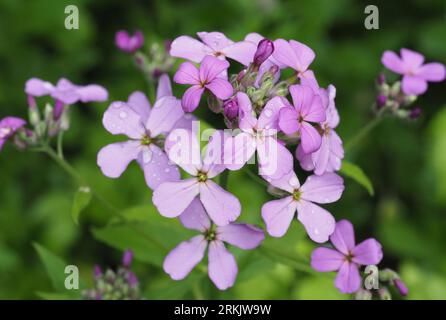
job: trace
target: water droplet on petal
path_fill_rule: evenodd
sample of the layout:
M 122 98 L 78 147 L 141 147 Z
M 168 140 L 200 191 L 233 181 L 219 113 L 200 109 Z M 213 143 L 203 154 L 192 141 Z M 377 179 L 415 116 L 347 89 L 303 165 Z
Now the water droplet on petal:
M 318 229 L 316 229 L 318 228 L 314 229 L 314 233 L 315 235 L 319 235 L 319 233 L 320 233 Z
M 170 172 L 170 170 L 171 169 L 167 168 L 164 170 L 166 173 Z
M 299 185 L 299 181 L 298 181 L 297 177 L 294 176 L 290 178 L 288 182 L 291 185 L 289 186 L 293 186 L 294 187 Z
M 150 163 L 152 159 L 152 151 L 148 149 L 145 149 L 143 152 L 142 156 L 143 160 L 143 163 L 146 164 Z
M 273 113 L 271 109 L 265 109 L 264 112 L 265 112 L 265 116 L 269 118 L 270 117 L 271 117 Z
M 119 117 L 122 119 L 123 119 L 127 118 L 128 114 L 126 112 L 122 111 L 119 113 Z

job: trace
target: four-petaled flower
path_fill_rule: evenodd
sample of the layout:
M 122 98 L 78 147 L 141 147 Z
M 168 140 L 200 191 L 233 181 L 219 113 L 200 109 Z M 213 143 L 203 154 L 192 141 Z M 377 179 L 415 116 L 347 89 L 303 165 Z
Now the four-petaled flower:
M 286 233 L 297 210 L 297 218 L 304 226 L 309 236 L 313 241 L 321 243 L 327 241 L 329 237 L 333 232 L 335 227 L 335 221 L 332 215 L 328 211 L 313 203 L 314 202 L 321 204 L 331 203 L 337 201 L 341 196 L 344 189 L 343 179 L 339 176 L 333 173 L 327 173 L 321 176 L 313 175 L 307 178 L 306 182 L 301 186 L 295 173 L 292 171 L 280 179 L 266 179 L 271 185 L 281 190 L 286 191 L 289 195 L 281 199 L 269 201 L 262 206 L 262 216 L 267 228 L 268 233 L 275 237 L 281 237 Z
M 121 30 L 116 33 L 115 38 L 115 43 L 116 47 L 125 52 L 132 53 L 136 52 L 137 50 L 141 48 L 144 42 L 144 37 L 141 31 L 136 31 L 131 37 L 128 32 L 124 30 Z
M 311 266 L 316 270 L 320 272 L 339 271 L 335 280 L 336 287 L 343 293 L 354 293 L 361 287 L 361 277 L 359 273 L 359 266 L 364 265 L 378 265 L 383 257 L 382 248 L 379 242 L 372 238 L 366 240 L 356 245 L 354 232 L 352 224 L 346 220 L 340 220 L 336 225 L 334 233 L 330 236 L 330 240 L 336 250 L 323 247 L 318 248 L 313 251 L 311 257 Z
M 225 290 L 233 286 L 238 272 L 237 264 L 233 255 L 225 247 L 224 242 L 242 249 L 247 250 L 253 249 L 260 245 L 264 238 L 263 230 L 248 224 L 238 223 L 231 223 L 224 226 L 218 226 L 212 225 L 202 205 L 196 198 L 179 218 L 183 225 L 189 229 L 200 231 L 201 235 L 196 236 L 187 241 L 181 243 L 170 252 L 166 257 L 163 264 L 164 271 L 170 275 L 173 280 L 183 280 L 204 257 L 206 249 L 208 247 L 208 273 L 210 278 L 219 290 Z
M 193 86 L 187 89 L 182 98 L 182 106 L 185 112 L 191 112 L 198 107 L 203 92 L 207 89 L 218 98 L 222 100 L 228 99 L 233 93 L 233 87 L 225 78 L 221 77 L 221 73 L 226 71 L 229 66 L 228 61 L 220 60 L 212 56 L 206 56 L 203 60 L 199 68 L 199 70 L 192 62 L 183 62 L 180 66 L 174 77 L 174 82 L 181 84 L 189 84 Z
M 25 126 L 26 122 L 26 121 L 22 119 L 17 117 L 13 117 L 9 116 L 4 118 L 0 121 L 0 151 L 2 150 L 3 146 L 7 140 L 14 136 L 15 133 L 20 129 Z
M 384 66 L 394 72 L 403 75 L 402 84 L 402 89 L 405 94 L 410 95 L 420 95 L 427 91 L 427 82 L 438 82 L 443 81 L 446 77 L 446 69 L 444 65 L 440 63 L 430 63 L 424 64 L 424 56 L 417 52 L 403 48 L 400 50 L 401 58 L 394 51 L 385 51 L 381 60 Z
M 147 185 L 154 190 L 161 182 L 177 180 L 181 177 L 178 168 L 170 163 L 168 158 L 161 148 L 162 137 L 173 129 L 178 127 L 191 128 L 191 120 L 189 115 L 185 115 L 178 99 L 172 96 L 168 75 L 162 75 L 157 93 L 157 100 L 152 109 L 150 103 L 142 92 L 135 92 L 131 94 L 127 102 L 113 102 L 104 114 L 103 119 L 103 126 L 114 135 L 123 134 L 131 139 L 127 141 L 110 144 L 101 149 L 97 158 L 97 162 L 105 176 L 112 178 L 119 178 L 132 160 L 137 160 L 144 173 Z

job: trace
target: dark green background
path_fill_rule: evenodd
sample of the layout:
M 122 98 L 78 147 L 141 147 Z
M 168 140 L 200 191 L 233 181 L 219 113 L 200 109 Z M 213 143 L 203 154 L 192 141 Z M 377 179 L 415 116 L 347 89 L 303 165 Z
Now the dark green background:
M 109 90 L 111 100 L 125 100 L 132 91 L 147 88 L 142 75 L 133 67 L 130 57 L 114 48 L 114 33 L 119 29 L 143 29 L 147 42 L 160 41 L 199 31 L 221 31 L 234 40 L 240 40 L 249 32 L 258 32 L 269 38 L 292 38 L 306 43 L 316 51 L 316 59 L 312 64 L 321 85 L 335 84 L 338 93 L 336 101 L 342 118 L 338 131 L 345 142 L 373 117 L 370 110 L 374 97 L 374 79 L 381 70 L 380 57 L 385 49 L 397 50 L 404 46 L 424 53 L 428 60 L 446 62 L 446 7 L 444 1 L 385 1 L 376 3 L 380 10 L 380 29 L 367 31 L 363 24 L 367 2 L 347 0 L 287 1 L 260 0 L 146 1 L 102 1 L 0 0 L 0 119 L 6 115 L 27 116 L 24 82 L 33 75 L 54 82 L 62 75 L 77 83 L 100 83 Z M 352 180 L 346 179 L 346 190 L 339 203 L 327 206 L 337 219 L 348 218 L 355 224 L 359 241 L 374 236 L 383 244 L 385 256 L 381 265 L 398 269 L 411 290 L 409 299 L 446 299 L 446 98 L 444 84 L 434 84 L 416 103 L 423 109 L 423 116 L 415 123 L 388 118 L 346 157 L 361 166 L 373 182 L 377 194 L 372 197 Z M 38 242 L 71 264 L 78 265 L 83 279 L 89 284 L 92 264 L 117 266 L 121 253 L 93 237 L 91 228 L 104 226 L 110 218 L 109 212 L 94 202 L 82 213 L 80 226 L 76 226 L 69 215 L 75 187 L 68 177 L 44 155 L 17 151 L 9 145 L 0 153 L 0 298 L 37 298 L 36 292 L 54 290 L 31 243 Z M 218 298 L 349 298 L 333 289 L 331 275 L 308 274 L 274 258 L 263 248 L 238 260 L 241 271 L 236 286 L 221 295 L 200 273 L 194 273 L 183 283 L 172 282 L 152 261 L 150 250 L 142 245 L 135 269 L 140 278 L 142 289 L 147 298 L 192 298 L 200 296 Z M 82 173 L 90 178 L 96 188 L 120 208 L 139 207 L 147 210 L 147 216 L 138 216 L 148 224 L 154 221 L 165 224 L 150 205 L 150 193 L 137 166 L 133 163 L 120 180 L 110 180 L 102 176 L 96 164 L 96 154 L 101 147 L 114 139 L 103 128 L 100 120 L 107 103 L 72 106 L 72 125 L 65 142 L 66 156 Z M 230 189 L 242 200 L 244 221 L 259 222 L 260 208 L 269 196 L 245 175 L 240 173 L 230 176 Z M 300 226 L 294 222 L 291 238 L 269 241 L 270 245 L 283 247 L 297 255 L 308 257 L 314 245 L 304 235 Z M 80 12 L 80 30 L 64 29 L 64 6 L 76 3 Z M 161 238 L 169 249 L 183 236 L 168 225 Z M 116 230 L 114 238 L 120 238 L 123 233 Z

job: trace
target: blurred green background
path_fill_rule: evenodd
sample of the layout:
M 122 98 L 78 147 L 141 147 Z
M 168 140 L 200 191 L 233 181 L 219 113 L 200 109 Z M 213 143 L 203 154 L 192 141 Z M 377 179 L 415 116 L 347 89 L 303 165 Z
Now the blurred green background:
M 63 1 L 39 0 L 0 0 L 0 118 L 9 115 L 27 117 L 27 108 L 24 84 L 32 75 L 54 82 L 63 75 L 76 83 L 99 83 L 109 90 L 111 100 L 125 100 L 133 90 L 146 90 L 144 78 L 133 66 L 130 57 L 114 48 L 114 33 L 119 29 L 142 29 L 148 42 L 161 42 L 185 34 L 193 35 L 198 31 L 221 31 L 234 40 L 241 40 L 248 32 L 258 32 L 269 38 L 292 38 L 310 45 L 318 55 L 312 65 L 322 86 L 333 83 L 337 88 L 336 103 L 341 115 L 341 123 L 337 130 L 345 142 L 373 117 L 370 111 L 374 98 L 374 79 L 381 70 L 380 57 L 385 49 L 397 50 L 404 46 L 424 53 L 428 60 L 446 62 L 446 6 L 443 0 L 391 1 L 374 2 L 380 9 L 380 30 L 366 30 L 363 25 L 365 1 L 342 0 L 282 1 L 268 0 L 160 1 L 78 0 Z M 137 224 L 143 232 L 159 239 L 163 245 L 161 249 L 136 234 L 125 224 L 110 224 L 110 211 L 94 201 L 83 213 L 77 227 L 70 215 L 75 186 L 66 174 L 44 155 L 17 151 L 9 144 L 0 154 L 0 299 L 39 298 L 36 292 L 55 291 L 32 244 L 37 242 L 70 264 L 77 265 L 87 286 L 92 283 L 92 264 L 115 267 L 120 261 L 121 249 L 131 246 L 138 256 L 135 266 L 145 298 L 166 298 L 266 298 L 279 299 L 350 298 L 338 293 L 333 285 L 333 275 L 320 275 L 306 271 L 304 266 L 275 257 L 275 250 L 287 251 L 291 256 L 307 258 L 315 246 L 306 237 L 300 225 L 296 222 L 285 239 L 269 239 L 262 249 L 246 253 L 230 248 L 237 255 L 240 272 L 235 286 L 224 293 L 218 292 L 206 276 L 195 271 L 183 282 L 173 282 L 159 268 L 164 254 L 188 235 L 174 221 L 160 218 L 150 203 L 151 196 L 138 165 L 132 164 L 119 181 L 105 178 L 96 165 L 96 154 L 100 148 L 114 139 L 101 126 L 101 117 L 108 104 L 72 105 L 72 124 L 65 141 L 66 157 L 118 208 L 127 208 L 128 224 Z M 346 191 L 338 203 L 327 206 L 337 219 L 348 218 L 355 224 L 358 241 L 373 236 L 383 244 L 385 254 L 381 265 L 399 270 L 410 290 L 410 299 L 446 299 L 446 88 L 444 83 L 434 85 L 417 102 L 424 114 L 416 123 L 387 118 L 358 146 L 347 155 L 347 159 L 361 166 L 373 183 L 376 192 L 374 198 L 352 180 L 346 178 Z M 269 197 L 263 188 L 241 172 L 230 175 L 229 188 L 242 200 L 243 220 L 260 224 L 260 207 Z M 80 30 L 64 29 L 64 7 L 69 4 L 77 4 L 80 14 Z M 205 112 L 211 124 L 216 119 Z

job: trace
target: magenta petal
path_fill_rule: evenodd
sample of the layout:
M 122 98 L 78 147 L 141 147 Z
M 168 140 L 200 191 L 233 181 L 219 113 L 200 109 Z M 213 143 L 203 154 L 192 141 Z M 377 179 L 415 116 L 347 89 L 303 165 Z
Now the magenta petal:
M 296 203 L 291 196 L 282 199 L 269 201 L 262 206 L 262 217 L 267 227 L 267 231 L 271 236 L 276 237 L 281 237 L 285 234 L 288 229 L 295 214 L 296 210 Z
M 165 134 L 172 130 L 177 121 L 184 115 L 184 113 L 181 107 L 181 102 L 176 98 L 172 96 L 165 96 L 157 101 L 151 111 L 150 115 L 146 124 L 146 127 L 149 131 L 151 137 L 155 137 L 161 134 Z
M 198 85 L 195 85 L 186 90 L 186 91 L 183 96 L 181 101 L 183 110 L 186 112 L 191 112 L 195 110 L 198 106 L 202 95 L 204 91 L 204 88 Z
M 224 48 L 222 51 L 225 55 L 227 57 L 239 62 L 247 67 L 252 61 L 257 48 L 255 44 L 251 42 L 247 41 L 242 41 L 240 42 L 234 43 Z
M 83 87 L 79 87 L 77 90 L 78 95 L 79 93 L 80 101 L 85 103 L 94 101 L 98 102 L 102 102 L 107 100 L 108 98 L 108 93 L 106 89 L 100 85 L 92 84 L 93 85 L 88 85 Z
M 146 123 L 150 113 L 151 107 L 150 103 L 145 94 L 144 93 L 139 91 L 135 91 L 129 96 L 127 104 L 128 104 L 130 108 L 134 110 L 141 118 L 142 123 Z
M 180 36 L 174 40 L 171 44 L 170 55 L 174 57 L 182 58 L 190 60 L 197 63 L 201 62 L 206 54 L 205 45 L 201 42 L 191 37 L 187 36 Z
M 200 66 L 199 73 L 200 84 L 201 83 L 206 83 L 210 82 L 217 77 L 224 71 L 229 67 L 229 63 L 226 60 L 222 60 L 217 58 L 213 56 L 206 56 L 203 60 Z
M 54 86 L 49 82 L 36 78 L 31 78 L 26 82 L 25 86 L 25 90 L 26 94 L 33 96 L 37 96 L 37 97 L 51 94 L 54 90 Z
M 446 69 L 444 65 L 440 63 L 429 63 L 422 66 L 418 69 L 417 75 L 427 81 L 436 82 L 442 81 L 445 80 L 446 76 Z
M 355 238 L 353 226 L 348 220 L 341 220 L 336 223 L 335 231 L 330 237 L 330 242 L 334 245 L 336 249 L 346 255 L 350 254 L 350 252 L 355 246 Z
M 135 141 L 128 141 L 126 142 L 121 142 L 110 144 L 102 148 L 99 152 L 97 158 L 97 163 L 101 170 L 104 175 L 110 178 L 116 178 L 120 177 L 127 167 L 131 161 L 137 159 L 139 153 L 141 152 L 139 146 L 140 146 L 139 142 Z
M 326 109 L 322 103 L 320 96 L 316 95 L 314 95 L 312 100 L 311 101 L 310 105 L 303 107 L 302 111 L 302 115 L 305 121 L 314 122 L 318 122 L 320 123 L 325 121 L 326 119 Z
M 185 209 L 189 206 L 192 201 L 199 193 L 199 187 L 197 179 L 193 178 L 174 182 L 166 182 L 161 184 L 154 190 L 152 200 L 154 204 L 157 208 L 161 215 L 171 218 L 176 217 L 183 213 Z
M 415 70 L 423 64 L 424 60 L 424 56 L 421 54 L 417 52 L 404 48 L 403 47 L 400 51 L 402 60 L 405 66 L 407 71 Z
M 265 138 L 262 142 L 257 142 L 257 149 L 259 164 L 259 172 L 262 176 L 266 176 L 271 178 L 276 179 L 280 178 L 291 171 L 293 168 L 293 156 L 289 150 L 283 145 L 276 140 L 274 136 L 270 136 Z
M 260 245 L 264 238 L 264 234 L 261 229 L 248 224 L 232 223 L 224 226 L 217 227 L 217 237 L 218 239 L 245 250 L 253 249 Z
M 335 282 L 335 286 L 343 293 L 349 294 L 356 292 L 360 288 L 361 280 L 358 267 L 356 264 L 345 261 L 342 265 L 336 277 Z
M 385 51 L 382 56 L 381 61 L 384 66 L 388 69 L 396 73 L 403 74 L 405 71 L 404 63 L 396 53 L 392 51 Z
M 312 154 L 312 158 L 314 159 L 314 166 L 315 164 L 314 173 L 317 175 L 322 175 L 325 173 L 330 171 L 329 168 L 329 164 L 330 156 L 331 152 L 330 147 L 331 146 L 330 137 L 324 134 L 322 137 L 322 140 L 321 145 L 318 151 L 317 151 Z
M 426 92 L 427 90 L 427 82 L 422 78 L 418 76 L 414 76 L 406 75 L 403 77 L 402 84 L 402 89 L 405 94 L 410 95 L 420 95 Z
M 179 217 L 179 219 L 183 225 L 185 227 L 189 229 L 196 230 L 203 232 L 210 229 L 211 225 L 211 222 L 199 198 L 200 197 L 196 197 Z
M 322 204 L 327 203 L 331 203 L 339 200 L 341 196 L 344 189 L 343 179 L 339 175 L 332 173 L 327 173 L 320 176 L 313 175 L 307 178 L 306 182 L 302 186 L 300 189 L 302 193 L 301 196 L 302 199 Z
M 170 80 L 168 74 L 162 74 L 159 79 L 158 84 L 156 98 L 156 100 L 158 100 L 163 97 L 166 96 L 172 96 L 172 89 Z
M 300 66 L 299 64 L 298 57 L 297 57 L 295 52 L 287 41 L 283 39 L 278 39 L 274 41 L 274 47 L 275 49 L 273 53 L 273 57 L 280 63 L 292 68 L 295 70 L 298 70 Z
M 298 219 L 304 226 L 310 238 L 314 241 L 320 243 L 326 242 L 335 229 L 335 221 L 331 213 L 324 209 L 310 202 L 304 200 L 300 200 L 297 204 Z
M 352 261 L 360 265 L 374 265 L 379 264 L 383 257 L 382 247 L 379 242 L 372 238 L 373 239 L 368 239 L 360 243 L 353 248 L 352 253 L 353 257 Z
M 222 100 L 225 100 L 231 97 L 233 93 L 233 88 L 231 84 L 226 80 L 221 78 L 214 78 L 211 82 L 206 85 L 205 87 L 209 90 L 218 98 Z
M 147 186 L 152 189 L 155 189 L 162 183 L 170 181 L 178 181 L 180 178 L 180 174 L 179 170 L 175 165 L 171 164 L 166 154 L 157 146 L 153 144 L 149 144 L 151 145 L 144 147 L 140 153 L 138 158 L 138 162 L 144 172 L 145 179 Z
M 178 83 L 179 84 L 190 84 L 194 85 L 196 84 L 200 84 L 200 79 L 199 72 L 197 68 L 193 63 L 189 62 L 183 62 L 179 67 L 173 78 L 174 82 Z
M 241 210 L 241 206 L 239 200 L 233 195 L 221 187 L 211 180 L 207 180 L 206 182 L 200 184 L 200 199 L 208 214 L 214 223 L 220 226 L 226 225 L 231 222 L 235 221 L 240 214 Z
M 321 247 L 314 250 L 311 255 L 311 267 L 319 272 L 329 272 L 339 270 L 345 259 L 344 255 L 335 250 L 323 247 Z
M 170 160 L 181 167 L 187 172 L 192 175 L 196 175 L 202 167 L 201 153 L 200 146 L 199 142 L 195 133 L 189 130 L 183 129 L 175 129 L 168 135 L 165 141 L 165 150 Z
M 294 109 L 290 107 L 286 107 L 280 110 L 278 125 L 281 130 L 286 134 L 289 135 L 293 134 L 299 130 L 299 126 L 298 119 L 299 115 L 297 111 Z
M 221 290 L 225 290 L 233 286 L 237 275 L 238 271 L 237 265 L 234 257 L 224 246 L 223 242 L 217 240 L 213 241 L 209 244 L 208 261 L 209 261 L 208 268 L 208 273 L 210 278 L 217 288 Z
M 104 113 L 102 122 L 105 128 L 111 133 L 115 135 L 119 134 L 123 134 L 133 139 L 140 139 L 146 134 L 145 129 L 141 121 L 141 117 L 131 108 L 127 104 L 123 102 L 113 102 Z
M 188 241 L 182 242 L 169 253 L 166 257 L 163 264 L 163 268 L 166 273 L 169 274 L 172 279 L 177 280 L 181 280 L 185 278 L 199 262 L 203 259 L 207 245 L 207 242 L 202 235 L 194 237 Z
M 233 41 L 227 38 L 223 33 L 219 32 L 197 32 L 198 37 L 202 40 L 205 44 L 216 52 L 220 51 L 224 48 L 234 43 L 233 42 Z
M 322 142 L 322 138 L 318 131 L 310 124 L 309 123 L 305 121 L 301 123 L 300 131 L 302 148 L 305 153 L 312 153 L 316 151 L 320 148 Z
M 296 55 L 297 59 L 297 70 L 301 72 L 303 72 L 308 69 L 308 68 L 314 59 L 315 58 L 315 54 L 313 50 L 311 48 L 304 44 L 294 40 L 290 40 L 289 43 L 291 47 L 294 51 Z

